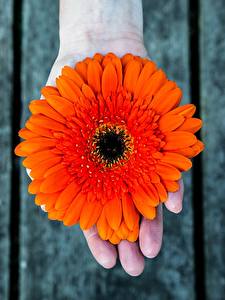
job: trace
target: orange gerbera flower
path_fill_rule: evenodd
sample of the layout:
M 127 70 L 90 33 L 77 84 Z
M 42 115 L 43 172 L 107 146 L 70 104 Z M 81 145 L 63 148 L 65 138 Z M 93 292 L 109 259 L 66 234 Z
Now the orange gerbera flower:
M 62 74 L 56 80 L 56 87 L 47 86 L 42 89 L 43 100 L 32 100 L 29 106 L 32 115 L 18 134 L 25 140 L 16 147 L 15 153 L 20 156 L 26 156 L 23 165 L 31 170 L 30 174 L 33 179 L 29 186 L 29 193 L 36 194 L 35 201 L 36 205 L 44 205 L 50 219 L 61 220 L 64 224 L 69 226 L 79 222 L 82 229 L 87 229 L 96 224 L 100 237 L 117 245 L 122 238 L 133 242 L 138 238 L 140 214 L 150 220 L 156 217 L 156 207 L 167 199 L 167 193 L 178 191 L 178 181 L 181 177 L 181 172 L 190 169 L 192 165 L 190 159 L 203 150 L 203 144 L 194 134 L 202 125 L 202 120 L 192 117 L 196 107 L 190 103 L 178 108 L 183 93 L 175 82 L 168 80 L 164 72 L 148 59 L 128 54 L 120 58 L 111 53 L 104 55 L 98 54 L 77 63 L 74 68 L 66 66 L 62 69 Z

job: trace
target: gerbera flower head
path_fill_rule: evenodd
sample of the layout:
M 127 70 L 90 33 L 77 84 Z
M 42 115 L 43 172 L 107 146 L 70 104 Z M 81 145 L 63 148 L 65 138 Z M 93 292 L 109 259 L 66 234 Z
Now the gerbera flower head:
M 202 124 L 201 120 L 193 117 L 195 106 L 191 104 L 179 106 L 182 95 L 181 89 L 172 81 L 168 80 L 164 72 L 148 59 L 128 54 L 120 58 L 111 52 L 106 55 L 95 54 L 93 58 L 87 58 L 76 64 L 74 68 L 65 66 L 56 82 L 56 87 L 46 86 L 41 90 L 45 100 L 31 100 L 29 107 L 32 114 L 19 134 L 25 140 L 16 147 L 15 153 L 20 156 L 24 156 L 23 165 L 31 170 L 30 174 L 33 179 L 29 186 L 29 192 L 36 195 L 35 200 L 36 205 L 44 205 L 50 219 L 59 220 L 69 226 L 79 222 L 81 229 L 88 229 L 95 224 L 101 238 L 116 244 L 123 238 L 134 242 L 138 237 L 140 216 L 153 220 L 156 215 L 156 207 L 167 199 L 167 193 L 179 190 L 178 181 L 181 177 L 181 172 L 190 169 L 192 165 L 190 158 L 195 156 L 203 150 L 203 143 L 197 139 L 194 133 L 199 130 Z

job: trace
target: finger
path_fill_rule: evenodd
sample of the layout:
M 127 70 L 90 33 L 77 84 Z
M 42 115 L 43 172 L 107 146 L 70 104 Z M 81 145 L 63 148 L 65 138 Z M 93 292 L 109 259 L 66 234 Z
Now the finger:
M 132 276 L 137 276 L 141 274 L 143 272 L 144 268 L 144 258 L 140 251 L 139 247 L 137 243 L 130 242 L 126 240 L 123 240 L 119 243 L 118 248 L 120 261 L 122 266 L 127 273 Z
M 84 230 L 83 232 L 90 250 L 97 262 L 105 268 L 111 268 L 116 265 L 117 255 L 116 247 L 109 242 L 102 240 L 99 236 L 97 232 L 97 230 L 95 226 L 94 226 L 88 230 Z
M 165 206 L 166 206 L 168 210 L 174 213 L 178 213 L 181 212 L 182 208 L 183 196 L 184 190 L 184 186 L 182 178 L 179 182 L 180 187 L 178 191 L 174 193 L 169 192 L 168 194 L 168 198 L 166 202 L 165 201 Z
M 153 220 L 148 220 L 144 218 L 142 220 L 140 228 L 139 238 L 139 242 L 140 248 L 144 256 L 145 256 L 149 258 L 153 258 L 157 256 L 161 248 L 162 243 L 163 229 L 163 220 L 162 205 L 159 205 L 157 209 L 157 214 L 155 219 Z

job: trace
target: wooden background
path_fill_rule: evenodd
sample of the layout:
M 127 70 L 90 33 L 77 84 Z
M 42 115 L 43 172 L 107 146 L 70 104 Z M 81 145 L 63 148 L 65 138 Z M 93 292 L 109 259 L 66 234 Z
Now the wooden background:
M 204 121 L 204 127 L 201 134 L 206 146 L 204 154 L 195 160 L 193 171 L 185 175 L 185 184 L 186 188 L 183 213 L 177 216 L 165 211 L 165 223 L 163 249 L 156 259 L 146 261 L 146 269 L 140 277 L 133 278 L 124 273 L 119 263 L 113 270 L 105 270 L 96 263 L 90 254 L 79 228 L 66 228 L 60 223 L 49 221 L 43 212 L 33 203 L 33 198 L 27 194 L 28 179 L 20 162 L 13 154 L 12 149 L 18 141 L 17 132 L 19 127 L 23 125 L 28 113 L 27 104 L 32 99 L 38 98 L 40 87 L 45 83 L 51 66 L 56 56 L 58 47 L 58 1 L 46 0 L 0 0 L 0 172 L 0 300 L 52 300 L 77 299 L 82 300 L 125 299 L 156 300 L 160 299 L 185 300 L 199 299 L 222 300 L 225 294 L 225 120 L 225 5 L 223 0 L 144 0 L 144 34 L 145 42 L 151 58 L 164 68 L 169 78 L 177 81 L 184 91 L 184 102 L 192 102 L 196 104 Z

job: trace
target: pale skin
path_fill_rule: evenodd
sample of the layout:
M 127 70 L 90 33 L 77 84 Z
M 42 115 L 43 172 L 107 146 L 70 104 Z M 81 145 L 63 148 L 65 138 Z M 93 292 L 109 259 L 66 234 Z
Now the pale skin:
M 55 78 L 60 74 L 61 68 L 65 65 L 73 66 L 78 61 L 93 55 L 97 52 L 104 54 L 108 52 L 113 52 L 119 56 L 121 56 L 128 52 L 142 56 L 148 56 L 143 41 L 143 26 L 142 5 L 141 0 L 131 0 L 127 1 L 121 0 L 60 0 L 60 15 L 59 19 L 60 25 L 60 44 L 58 56 L 52 67 L 49 77 L 47 81 L 47 85 L 55 85 Z M 116 247 L 109 242 L 101 240 L 98 234 L 95 226 L 90 229 L 83 232 L 90 250 L 97 262 L 105 268 L 109 269 L 115 266 L 118 257 L 122 266 L 127 273 L 132 276 L 138 276 L 143 272 L 145 262 L 143 257 L 152 258 L 157 256 L 161 248 L 163 232 L 163 208 L 161 204 L 157 210 L 157 217 L 153 220 L 149 220 L 142 218 L 140 225 L 140 231 L 138 241 L 134 243 L 124 240 L 120 242 Z M 182 210 L 183 190 L 183 181 L 180 180 L 180 189 L 175 193 L 169 193 L 165 205 L 168 210 L 174 213 L 178 213 Z

